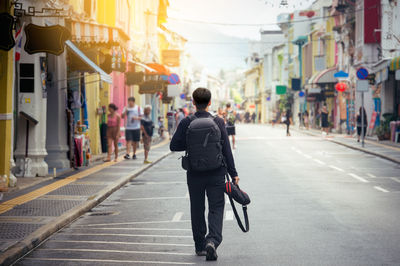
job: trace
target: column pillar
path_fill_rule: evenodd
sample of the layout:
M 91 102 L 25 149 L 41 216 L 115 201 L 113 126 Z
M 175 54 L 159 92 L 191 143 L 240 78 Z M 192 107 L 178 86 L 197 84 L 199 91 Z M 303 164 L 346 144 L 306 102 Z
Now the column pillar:
M 69 149 L 68 142 L 68 135 L 66 111 L 67 86 L 66 55 L 65 51 L 62 55 L 58 56 L 48 54 L 48 73 L 50 81 L 47 87 L 47 107 L 46 148 L 48 154 L 45 159 L 50 169 L 55 168 L 70 168 L 70 163 L 67 157 L 67 153 Z

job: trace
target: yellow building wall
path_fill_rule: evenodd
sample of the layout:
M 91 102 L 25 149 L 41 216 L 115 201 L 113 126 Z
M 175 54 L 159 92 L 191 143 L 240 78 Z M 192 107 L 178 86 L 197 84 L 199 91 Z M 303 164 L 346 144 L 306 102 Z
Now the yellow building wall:
M 101 106 L 100 101 L 100 86 L 99 82 L 95 82 L 100 79 L 98 75 L 89 74 L 85 73 L 86 90 L 87 108 L 89 124 L 89 130 L 90 146 L 92 155 L 96 155 L 101 154 L 101 146 L 100 129 L 99 124 L 100 126 L 100 120 L 101 116 L 97 114 L 97 108 Z
M 116 5 L 118 4 L 115 2 L 120 0 L 97 0 L 97 21 L 98 23 L 107 25 L 113 27 L 115 27 L 116 23 Z
M 12 133 L 12 122 L 11 118 L 13 110 L 12 110 L 13 68 L 13 54 L 12 50 L 8 52 L 0 50 L 0 113 L 4 116 L 9 116 L 0 120 L 0 177 L 5 175 L 9 178 L 10 172 L 11 147 Z
M 333 37 L 334 36 L 332 30 L 333 26 L 335 26 L 333 18 L 329 18 L 327 21 L 326 26 L 328 36 L 330 36 L 331 37 L 326 40 L 326 46 L 327 68 L 333 67 L 335 64 L 335 41 Z

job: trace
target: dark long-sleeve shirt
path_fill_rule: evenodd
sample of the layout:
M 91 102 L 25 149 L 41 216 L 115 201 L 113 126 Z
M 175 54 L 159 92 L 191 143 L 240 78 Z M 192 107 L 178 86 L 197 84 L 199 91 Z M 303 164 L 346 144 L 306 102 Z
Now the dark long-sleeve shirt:
M 224 119 L 217 117 L 215 121 L 219 128 L 221 132 L 221 137 L 223 141 L 222 147 L 222 151 L 227 167 L 228 172 L 231 177 L 235 177 L 238 175 L 236 170 L 229 139 L 225 126 Z M 186 133 L 189 125 L 191 121 L 189 117 L 186 117 L 180 122 L 176 131 L 171 141 L 170 146 L 170 151 L 185 151 L 187 147 L 186 144 Z M 223 166 L 219 169 L 203 172 L 188 171 L 188 175 L 193 176 L 221 175 L 225 175 L 225 170 Z M 200 118 L 204 117 L 208 117 L 211 115 L 205 111 L 198 111 L 195 115 Z

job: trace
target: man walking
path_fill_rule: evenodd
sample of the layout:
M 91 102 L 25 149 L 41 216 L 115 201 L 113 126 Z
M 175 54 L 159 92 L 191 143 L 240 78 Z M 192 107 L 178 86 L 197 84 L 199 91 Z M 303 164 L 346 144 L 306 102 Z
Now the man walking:
M 171 139 L 173 134 L 174 134 L 176 120 L 175 117 L 175 112 L 173 111 L 173 107 L 171 107 L 171 109 L 166 115 L 167 120 L 168 128 L 169 139 Z
M 191 218 L 193 237 L 195 244 L 195 251 L 198 256 L 206 256 L 206 260 L 217 260 L 217 254 L 216 250 L 222 240 L 222 232 L 225 200 L 224 195 L 225 175 L 227 170 L 236 185 L 239 181 L 238 175 L 236 171 L 229 140 L 223 119 L 218 117 L 212 117 L 207 108 L 211 105 L 211 93 L 208 89 L 202 88 L 198 88 L 193 93 L 192 98 L 197 111 L 194 115 L 184 118 L 178 126 L 170 144 L 171 151 L 187 151 L 188 166 L 186 167 L 187 171 L 187 181 L 190 198 Z M 210 123 L 212 124 L 213 134 L 208 133 L 205 138 L 197 139 L 194 137 L 190 137 L 191 132 L 199 132 L 203 129 L 197 127 L 202 124 Z M 220 146 L 213 142 L 213 147 L 219 147 L 224 160 L 219 156 L 212 157 L 202 153 L 213 152 L 207 146 L 216 136 L 220 139 L 215 140 Z M 208 220 L 208 234 L 204 215 L 205 209 L 205 193 L 207 193 L 209 207 Z M 192 129 L 195 123 L 197 126 L 196 130 Z M 199 154 L 200 149 L 203 152 Z
M 126 155 L 123 157 L 126 159 L 130 159 L 130 147 L 133 146 L 133 154 L 132 159 L 136 159 L 136 151 L 140 140 L 141 124 L 141 120 L 143 113 L 139 105 L 135 105 L 135 97 L 128 97 L 128 107 L 125 107 L 122 114 L 122 118 L 126 118 L 126 123 L 125 138 L 127 143 L 126 146 Z

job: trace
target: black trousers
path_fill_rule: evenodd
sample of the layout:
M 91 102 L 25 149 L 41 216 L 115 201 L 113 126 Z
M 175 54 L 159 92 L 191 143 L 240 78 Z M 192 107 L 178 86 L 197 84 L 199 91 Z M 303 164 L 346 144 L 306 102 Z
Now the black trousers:
M 205 244 L 210 241 L 214 243 L 217 248 L 222 241 L 222 235 L 223 221 L 225 202 L 224 189 L 225 179 L 224 175 L 208 176 L 192 176 L 188 175 L 187 180 L 190 198 L 192 232 L 196 250 L 204 250 Z M 208 216 L 208 235 L 207 232 L 207 228 L 205 218 L 205 195 L 207 195 L 209 211 Z

